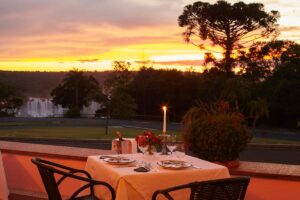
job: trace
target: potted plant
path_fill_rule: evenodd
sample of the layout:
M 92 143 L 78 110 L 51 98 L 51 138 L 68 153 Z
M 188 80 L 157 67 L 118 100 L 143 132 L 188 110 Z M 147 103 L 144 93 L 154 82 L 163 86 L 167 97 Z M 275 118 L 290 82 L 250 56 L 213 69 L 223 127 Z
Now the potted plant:
M 223 163 L 226 165 L 231 165 L 233 160 L 237 164 L 236 160 L 238 159 L 240 152 L 244 149 L 251 138 L 251 135 L 247 129 L 244 117 L 241 113 L 235 111 L 231 111 L 227 102 L 220 101 L 212 104 L 199 103 L 197 107 L 193 107 L 187 112 L 183 118 L 183 122 L 184 132 L 183 137 L 184 141 L 189 147 L 189 151 L 197 157 L 210 161 Z

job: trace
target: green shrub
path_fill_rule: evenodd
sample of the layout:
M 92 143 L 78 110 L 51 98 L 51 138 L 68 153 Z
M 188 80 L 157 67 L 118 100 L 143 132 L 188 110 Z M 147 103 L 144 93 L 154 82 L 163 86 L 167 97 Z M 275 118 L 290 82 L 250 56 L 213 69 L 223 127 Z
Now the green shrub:
M 185 143 L 189 145 L 189 150 L 196 156 L 203 159 L 211 161 L 217 161 L 224 162 L 234 160 L 238 158 L 241 151 L 245 148 L 251 137 L 245 125 L 245 119 L 241 113 L 229 111 L 227 103 L 220 102 L 212 105 L 204 104 L 192 108 L 187 112 L 183 118 L 184 132 L 183 136 Z

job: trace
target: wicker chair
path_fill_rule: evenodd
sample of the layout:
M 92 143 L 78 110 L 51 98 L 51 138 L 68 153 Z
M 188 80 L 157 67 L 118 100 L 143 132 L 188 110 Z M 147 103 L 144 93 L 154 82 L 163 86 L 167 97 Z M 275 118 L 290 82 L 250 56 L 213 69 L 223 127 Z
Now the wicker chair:
M 37 166 L 43 182 L 48 195 L 49 200 L 62 200 L 62 199 L 58 186 L 67 178 L 71 178 L 82 181 L 86 183 L 72 194 L 72 196 L 68 199 L 73 200 L 98 200 L 94 194 L 94 186 L 101 185 L 105 187 L 110 191 L 112 200 L 116 199 L 115 198 L 115 191 L 110 185 L 105 182 L 97 181 L 92 179 L 89 173 L 83 170 L 76 169 L 48 161 L 37 158 L 33 158 L 32 161 Z M 78 197 L 79 194 L 87 188 L 90 188 L 90 194 L 85 196 Z M 61 175 L 57 181 L 55 178 L 55 174 Z M 78 176 L 77 173 L 84 175 L 87 177 Z
M 243 200 L 249 183 L 250 179 L 249 177 L 238 177 L 236 178 L 231 178 L 214 180 L 201 182 L 195 182 L 166 189 L 156 191 L 152 196 L 152 200 L 156 200 L 158 195 L 166 197 L 169 200 L 173 200 L 173 198 L 170 193 L 170 192 L 178 190 L 190 188 L 190 195 L 189 200 Z

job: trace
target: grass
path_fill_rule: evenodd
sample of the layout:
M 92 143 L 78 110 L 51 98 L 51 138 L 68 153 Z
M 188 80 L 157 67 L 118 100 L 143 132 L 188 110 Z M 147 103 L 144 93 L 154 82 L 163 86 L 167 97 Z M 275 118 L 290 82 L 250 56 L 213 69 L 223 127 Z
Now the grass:
M 141 133 L 145 130 L 143 129 L 134 128 L 116 127 L 109 127 L 107 136 L 105 133 L 104 121 L 98 120 L 85 120 L 77 119 L 73 120 L 61 119 L 60 118 L 43 121 L 38 120 L 26 121 L 16 121 L 0 122 L 0 137 L 11 137 L 34 138 L 50 138 L 87 140 L 111 139 L 115 138 L 115 132 L 120 130 L 124 137 L 130 137 L 132 138 Z M 300 141 L 278 139 L 268 138 L 254 137 L 251 142 L 253 143 L 270 144 L 295 144 L 300 145 Z M 181 138 L 181 132 L 175 131 L 171 131 L 170 134 L 174 134 L 178 135 L 178 138 Z M 153 130 L 153 132 L 157 134 L 161 134 L 160 130 Z
M 106 125 L 105 124 L 105 121 L 101 120 L 89 120 L 83 119 L 85 120 L 77 119 L 67 120 L 63 118 L 62 119 L 58 118 L 59 119 L 54 119 L 43 121 L 34 120 L 30 121 L 14 121 L 0 122 L 0 128 L 17 127 L 15 128 L 22 127 L 20 128 L 25 127 L 46 126 L 56 126 L 54 127 L 61 126 L 97 126 L 97 127 Z
M 69 139 L 88 140 L 111 139 L 115 138 L 115 132 L 120 130 L 124 137 L 130 137 L 132 138 L 139 134 L 140 134 L 144 131 L 143 129 L 129 128 L 122 128 L 110 127 L 108 130 L 108 135 L 105 134 L 105 127 L 57 127 L 53 126 L 47 127 L 38 127 L 34 128 L 28 127 L 19 128 L 21 127 L 6 129 L 0 129 L 0 137 L 11 137 L 34 138 L 50 138 Z M 269 138 L 262 138 L 254 137 L 251 142 L 253 143 L 270 144 L 296 144 L 300 145 L 300 141 L 286 140 L 277 139 Z M 181 138 L 181 132 L 171 131 L 170 134 L 177 134 Z M 160 131 L 156 131 L 152 131 L 157 134 L 160 134 Z
M 30 128 L 8 129 L 0 129 L 0 137 L 14 137 L 37 138 L 50 138 L 73 139 L 111 139 L 115 138 L 115 132 L 120 131 L 123 135 L 123 137 L 134 137 L 139 134 L 141 134 L 144 130 L 140 129 L 130 128 L 108 128 L 108 135 L 105 134 L 105 127 L 42 127 L 40 128 Z M 154 133 L 159 134 L 161 133 L 158 131 L 153 131 Z M 179 133 L 174 132 L 170 133 L 177 134 Z
M 251 142 L 254 143 L 269 144 L 289 144 L 300 145 L 300 141 L 290 140 L 277 139 L 269 138 L 264 138 L 254 137 Z
M 49 123 L 45 122 L 1 122 L 0 125 L 0 127 L 10 127 L 29 126 L 42 125 L 46 125 Z

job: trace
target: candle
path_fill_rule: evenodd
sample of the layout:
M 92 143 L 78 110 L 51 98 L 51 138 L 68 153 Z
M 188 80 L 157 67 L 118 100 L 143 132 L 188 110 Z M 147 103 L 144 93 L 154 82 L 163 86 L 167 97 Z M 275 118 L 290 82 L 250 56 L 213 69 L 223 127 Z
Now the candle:
M 166 115 L 167 107 L 165 106 L 163 106 L 164 115 L 163 120 L 163 135 L 167 134 L 166 133 Z

